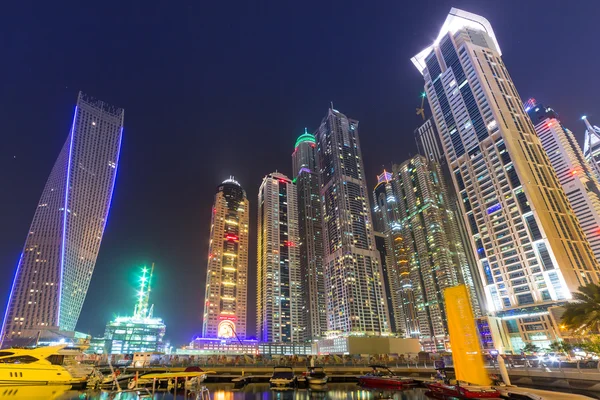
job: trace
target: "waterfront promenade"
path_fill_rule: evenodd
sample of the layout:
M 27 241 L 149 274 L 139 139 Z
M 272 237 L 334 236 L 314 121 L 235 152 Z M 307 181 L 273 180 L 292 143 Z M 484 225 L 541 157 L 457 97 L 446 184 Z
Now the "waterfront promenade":
M 536 357 L 513 356 L 506 364 L 512 385 L 581 390 L 600 393 L 600 370 L 596 361 L 586 362 L 564 362 L 544 363 Z M 171 359 L 169 363 L 148 365 L 141 368 L 128 367 L 127 370 L 144 372 L 150 370 L 182 371 L 191 366 L 198 366 L 205 370 L 210 370 L 216 373 L 209 375 L 207 382 L 230 382 L 237 378 L 251 376 L 249 382 L 266 382 L 276 365 L 288 365 L 293 367 L 295 373 L 299 375 L 306 371 L 308 359 L 304 357 L 288 357 L 256 359 L 242 356 L 238 357 L 212 356 L 199 359 L 185 358 Z M 424 380 L 430 379 L 435 373 L 436 360 L 439 367 L 439 361 L 444 360 L 444 366 L 452 367 L 451 357 L 437 357 L 437 359 L 419 360 L 419 355 L 406 355 L 392 359 L 376 356 L 368 357 L 361 361 L 357 359 L 353 361 L 348 357 L 329 356 L 318 361 L 328 361 L 315 364 L 324 366 L 332 382 L 356 382 L 359 376 L 370 371 L 369 364 L 385 364 L 397 374 Z M 490 374 L 501 376 L 493 359 L 488 361 L 487 367 Z

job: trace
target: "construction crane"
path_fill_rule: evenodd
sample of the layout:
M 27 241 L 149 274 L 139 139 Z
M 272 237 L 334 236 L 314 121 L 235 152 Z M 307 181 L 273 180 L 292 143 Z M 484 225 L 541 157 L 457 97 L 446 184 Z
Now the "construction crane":
M 422 100 L 420 108 L 416 108 L 416 115 L 421 115 L 423 119 L 424 120 L 425 120 L 424 107 L 424 102 L 426 95 L 426 94 L 424 91 L 421 95 Z

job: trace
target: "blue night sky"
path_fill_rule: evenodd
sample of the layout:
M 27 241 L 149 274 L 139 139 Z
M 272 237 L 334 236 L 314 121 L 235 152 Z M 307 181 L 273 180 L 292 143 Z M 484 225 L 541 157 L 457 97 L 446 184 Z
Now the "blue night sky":
M 582 140 L 584 126 L 579 117 L 586 113 L 592 123 L 600 125 L 599 32 L 590 19 L 600 15 L 599 1 L 479 1 L 273 1 L 269 2 L 133 1 L 20 1 L 4 3 L 0 23 L 1 84 L 0 93 L 0 187 L 3 195 L 0 216 L 0 298 L 4 308 L 16 263 L 43 187 L 67 135 L 78 90 L 125 109 L 125 131 L 114 201 L 91 285 L 77 329 L 101 336 L 107 319 L 133 310 L 135 266 L 156 262 L 156 281 L 151 300 L 155 305 L 155 314 L 167 322 L 167 336 L 175 344 L 183 344 L 200 331 L 211 207 L 216 186 L 231 174 L 246 188 L 251 204 L 251 234 L 249 314 L 251 332 L 254 324 L 256 197 L 262 177 L 275 169 L 291 175 L 291 154 L 298 134 L 316 129 L 331 102 L 346 115 L 359 120 L 365 167 L 371 188 L 382 166 L 404 161 L 415 149 L 413 132 L 421 120 L 415 114 L 424 81 L 409 59 L 432 42 L 452 5 L 484 16 L 491 22 L 503 52 L 504 60 L 522 98 L 534 97 L 559 112 L 564 123 Z

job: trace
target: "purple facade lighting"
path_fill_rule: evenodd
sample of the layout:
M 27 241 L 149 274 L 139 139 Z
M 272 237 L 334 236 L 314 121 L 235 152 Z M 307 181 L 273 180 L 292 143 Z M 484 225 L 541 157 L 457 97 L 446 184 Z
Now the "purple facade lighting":
M 67 165 L 67 174 L 65 186 L 65 199 L 63 213 L 63 224 L 61 246 L 61 254 L 60 273 L 58 302 L 57 313 L 57 325 L 60 326 L 60 314 L 62 294 L 62 285 L 64 273 L 64 258 L 65 250 L 66 230 L 68 207 L 68 200 L 70 181 L 70 177 L 74 134 L 74 130 L 78 111 L 78 105 L 75 109 L 71 128 L 69 136 L 69 153 Z

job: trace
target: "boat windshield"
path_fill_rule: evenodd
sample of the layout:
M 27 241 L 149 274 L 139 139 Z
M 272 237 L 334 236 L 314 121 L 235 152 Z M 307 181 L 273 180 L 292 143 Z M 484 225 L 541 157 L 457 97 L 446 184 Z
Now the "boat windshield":
M 272 376 L 272 378 L 282 378 L 286 379 L 289 378 L 293 378 L 293 372 L 289 371 L 284 371 L 278 370 L 280 371 L 275 371 Z
M 382 377 L 389 376 L 393 376 L 393 372 L 392 374 L 391 371 L 383 369 L 378 368 L 374 368 L 371 373 L 371 375 L 376 376 Z
M 11 364 L 27 364 L 32 363 L 38 361 L 38 359 L 32 356 L 28 355 L 24 355 L 20 356 L 16 356 L 3 358 L 0 359 L 0 363 Z
M 53 354 L 46 358 L 52 365 L 63 365 L 64 360 L 65 356 L 63 355 L 57 354 Z

